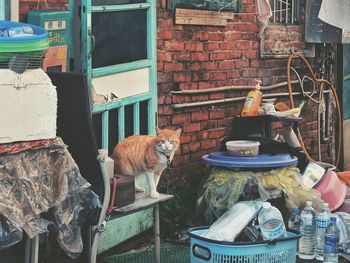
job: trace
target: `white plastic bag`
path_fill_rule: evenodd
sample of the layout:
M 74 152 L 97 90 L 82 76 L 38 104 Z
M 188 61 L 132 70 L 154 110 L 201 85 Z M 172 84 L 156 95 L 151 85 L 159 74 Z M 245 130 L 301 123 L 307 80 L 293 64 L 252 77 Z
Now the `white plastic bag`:
M 216 221 L 212 224 L 210 228 L 204 233 L 203 237 L 219 241 L 228 241 L 233 242 L 238 235 L 249 223 L 256 215 L 262 206 L 263 202 L 259 201 L 242 201 L 234 205 Z

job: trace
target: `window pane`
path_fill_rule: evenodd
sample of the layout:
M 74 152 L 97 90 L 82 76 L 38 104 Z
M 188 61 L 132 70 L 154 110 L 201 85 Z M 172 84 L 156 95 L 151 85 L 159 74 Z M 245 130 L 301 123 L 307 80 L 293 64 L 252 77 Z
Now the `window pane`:
M 95 6 L 112 5 L 126 4 L 135 3 L 144 3 L 147 1 L 145 0 L 92 0 L 92 5 Z
M 147 10 L 134 10 L 132 11 L 111 12 L 93 13 L 92 16 L 92 29 L 95 40 L 95 46 L 92 57 L 92 67 L 96 68 L 141 60 L 147 58 Z

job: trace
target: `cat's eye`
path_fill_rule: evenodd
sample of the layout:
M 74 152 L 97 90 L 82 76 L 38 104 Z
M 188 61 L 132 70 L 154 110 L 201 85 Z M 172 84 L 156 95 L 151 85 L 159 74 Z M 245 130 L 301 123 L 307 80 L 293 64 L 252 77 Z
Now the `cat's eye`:
M 164 144 L 165 144 L 165 140 L 160 140 L 159 143 Z
M 172 140 L 171 139 L 170 144 L 175 144 L 175 142 L 176 141 Z

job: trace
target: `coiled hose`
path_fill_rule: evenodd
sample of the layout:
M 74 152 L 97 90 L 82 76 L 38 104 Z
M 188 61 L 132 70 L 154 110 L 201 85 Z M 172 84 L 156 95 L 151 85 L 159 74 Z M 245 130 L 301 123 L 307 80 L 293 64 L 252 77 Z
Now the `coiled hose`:
M 309 63 L 304 56 L 298 53 L 293 53 L 288 57 L 287 72 L 287 82 L 289 94 L 289 99 L 291 108 L 294 108 L 294 100 L 292 92 L 291 75 L 290 73 L 291 69 L 291 63 L 293 59 L 298 58 L 304 62 L 308 69 L 311 75 L 313 80 L 317 83 L 326 84 L 328 85 L 332 93 L 335 100 L 338 118 L 338 143 L 337 147 L 336 156 L 335 166 L 337 167 L 339 164 L 341 152 L 342 134 L 342 122 L 340 106 L 339 99 L 337 95 L 335 87 L 328 81 L 324 79 L 318 79 L 315 74 Z M 299 128 L 298 130 L 298 138 L 303 151 L 306 155 L 309 160 L 313 160 L 309 154 L 306 148 L 304 143 Z

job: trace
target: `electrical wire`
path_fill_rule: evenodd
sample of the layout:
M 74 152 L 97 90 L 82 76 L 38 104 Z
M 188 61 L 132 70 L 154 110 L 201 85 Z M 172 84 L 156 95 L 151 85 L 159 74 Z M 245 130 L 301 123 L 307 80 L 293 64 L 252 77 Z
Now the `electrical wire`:
M 340 105 L 339 99 L 335 88 L 332 83 L 327 80 L 323 79 L 319 79 L 315 76 L 314 72 L 309 63 L 304 56 L 298 53 L 294 52 L 288 57 L 287 72 L 287 83 L 289 94 L 289 100 L 292 108 L 294 108 L 294 101 L 291 82 L 291 64 L 292 60 L 297 58 L 301 60 L 307 67 L 312 78 L 316 83 L 325 84 L 329 87 L 335 100 L 337 112 L 338 120 L 338 143 L 337 147 L 336 156 L 335 166 L 339 165 L 341 151 L 342 135 L 343 137 L 342 130 L 342 123 Z M 313 160 L 312 159 L 307 150 L 303 141 L 299 128 L 297 130 L 299 141 L 304 152 L 309 160 Z

